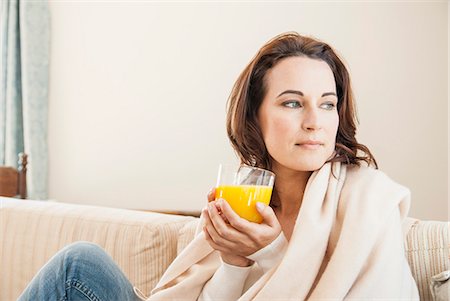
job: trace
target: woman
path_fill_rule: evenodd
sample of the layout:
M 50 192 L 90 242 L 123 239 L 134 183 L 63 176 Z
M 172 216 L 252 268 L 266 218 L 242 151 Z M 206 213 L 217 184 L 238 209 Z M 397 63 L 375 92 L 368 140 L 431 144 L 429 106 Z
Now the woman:
M 229 138 L 242 163 L 272 170 L 277 175 L 270 207 L 258 204 L 258 210 L 263 217 L 262 224 L 251 223 L 236 215 L 225 200 L 214 200 L 214 190 L 208 194 L 208 206 L 203 210 L 198 234 L 167 270 L 147 300 L 279 300 L 359 299 L 419 300 L 418 291 L 404 255 L 401 224 L 409 209 L 409 191 L 391 180 L 377 169 L 376 162 L 369 150 L 355 139 L 356 119 L 349 75 L 344 65 L 329 45 L 294 33 L 285 33 L 276 37 L 264 45 L 238 78 L 229 99 L 227 126 Z M 55 257 L 32 282 L 20 300 L 28 300 L 27 296 L 49 293 L 58 281 L 63 288 L 71 268 L 86 260 L 91 267 L 95 262 L 104 267 L 111 267 L 112 272 L 102 274 L 103 287 L 119 287 L 128 294 L 117 298 L 100 296 L 89 284 L 98 281 L 98 276 L 86 275 L 77 276 L 85 289 L 103 300 L 133 300 L 132 287 L 101 250 L 93 246 L 71 245 Z M 85 256 L 72 253 L 91 254 L 89 250 L 80 253 L 82 249 L 94 249 L 95 257 L 87 260 Z M 50 288 L 39 289 L 45 278 L 50 284 Z M 54 274 L 58 265 L 62 271 Z

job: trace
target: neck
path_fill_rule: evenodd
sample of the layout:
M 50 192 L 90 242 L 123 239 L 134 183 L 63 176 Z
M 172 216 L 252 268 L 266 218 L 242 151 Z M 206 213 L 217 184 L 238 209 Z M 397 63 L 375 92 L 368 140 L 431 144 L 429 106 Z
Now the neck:
M 297 216 L 298 213 L 301 206 L 302 201 L 307 182 L 312 172 L 308 171 L 297 171 L 284 168 L 286 167 L 273 166 L 273 170 L 276 175 L 275 188 L 275 192 L 273 196 L 272 203 L 275 211 L 277 215 L 286 217 L 291 216 Z

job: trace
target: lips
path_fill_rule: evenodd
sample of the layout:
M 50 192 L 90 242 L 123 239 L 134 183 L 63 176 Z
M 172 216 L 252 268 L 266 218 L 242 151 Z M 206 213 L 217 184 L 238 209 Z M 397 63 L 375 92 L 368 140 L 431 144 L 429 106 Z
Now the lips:
M 306 140 L 308 141 L 303 141 L 295 144 L 295 145 L 300 147 L 304 149 L 314 150 L 319 148 L 324 145 L 323 144 L 321 141 L 311 140 Z
M 308 141 L 304 141 L 297 143 L 295 144 L 299 146 L 308 145 L 323 145 L 323 142 L 314 140 L 306 140 Z

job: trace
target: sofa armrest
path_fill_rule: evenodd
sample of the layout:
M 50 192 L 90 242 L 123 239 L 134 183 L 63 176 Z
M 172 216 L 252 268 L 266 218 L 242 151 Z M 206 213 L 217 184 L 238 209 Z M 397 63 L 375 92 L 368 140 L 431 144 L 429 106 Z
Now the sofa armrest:
M 148 295 L 170 263 L 176 258 L 179 231 L 187 223 L 193 220 L 193 217 L 180 216 L 111 208 L 50 202 L 20 200 L 0 197 L 0 266 L 0 300 L 15 300 L 39 269 L 59 250 L 70 243 L 81 240 L 95 243 L 104 248 L 106 252 L 110 254 L 134 286 L 138 287 L 143 293 Z
M 420 300 L 433 300 L 430 288 L 431 279 L 433 276 L 450 269 L 449 262 L 449 250 L 450 246 L 449 241 L 449 234 L 450 222 L 426 221 L 416 220 L 411 226 L 405 241 L 405 252 L 410 268 L 419 290 Z

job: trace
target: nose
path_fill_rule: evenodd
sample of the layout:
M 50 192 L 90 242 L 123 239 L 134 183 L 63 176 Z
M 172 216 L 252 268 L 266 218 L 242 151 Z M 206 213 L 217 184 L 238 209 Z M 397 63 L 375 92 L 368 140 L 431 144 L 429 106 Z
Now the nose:
M 304 116 L 303 120 L 302 125 L 303 130 L 308 131 L 315 131 L 320 129 L 321 128 L 320 121 L 319 113 L 316 109 L 312 108 L 304 111 Z

